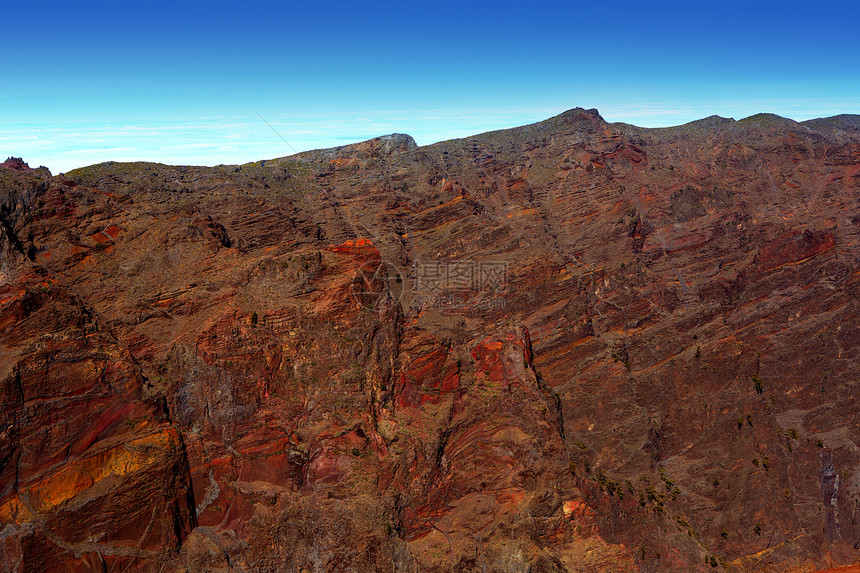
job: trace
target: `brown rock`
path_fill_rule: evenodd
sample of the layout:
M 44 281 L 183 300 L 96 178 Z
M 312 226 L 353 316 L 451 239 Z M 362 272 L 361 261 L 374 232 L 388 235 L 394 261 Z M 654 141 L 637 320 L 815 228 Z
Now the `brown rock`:
M 860 447 L 857 427 L 860 132 L 851 117 L 799 123 L 765 114 L 738 122 L 715 117 L 659 131 L 605 122 L 595 110 L 576 109 L 537 124 L 419 148 L 405 135 L 240 166 L 207 168 L 107 163 L 53 178 L 43 170 L 0 168 L 0 378 L 3 382 L 0 433 L 0 551 L 11 571 L 57 570 L 224 571 L 710 571 L 723 565 L 739 571 L 833 571 L 860 561 Z

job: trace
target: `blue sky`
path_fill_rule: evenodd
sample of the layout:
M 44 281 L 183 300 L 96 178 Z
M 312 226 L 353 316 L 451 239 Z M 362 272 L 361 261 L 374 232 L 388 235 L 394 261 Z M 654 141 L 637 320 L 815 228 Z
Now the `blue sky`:
M 410 133 L 421 144 L 540 120 L 575 106 L 597 107 L 606 119 L 648 126 L 674 125 L 712 114 L 741 118 L 765 110 L 797 119 L 860 112 L 860 49 L 856 30 L 860 6 L 846 1 L 812 3 L 701 0 L 697 2 L 473 2 L 461 7 L 451 2 L 419 4 L 384 2 L 155 2 L 145 3 L 93 2 L 23 4 L 5 24 L 0 42 L 5 64 L 0 75 L 0 155 L 14 155 L 57 172 L 105 160 L 143 160 L 196 164 L 238 163 L 293 153 L 256 114 L 263 116 L 297 150 L 337 145 L 395 131 Z

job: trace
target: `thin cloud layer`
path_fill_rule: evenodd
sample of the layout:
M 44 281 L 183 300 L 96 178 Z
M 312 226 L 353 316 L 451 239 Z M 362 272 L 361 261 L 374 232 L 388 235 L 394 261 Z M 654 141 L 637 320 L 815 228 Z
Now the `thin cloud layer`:
M 539 121 L 564 111 L 563 107 L 532 109 L 440 109 L 411 111 L 345 113 L 314 117 L 292 117 L 282 113 L 262 114 L 251 112 L 233 117 L 197 118 L 185 121 L 94 124 L 82 124 L 71 121 L 65 124 L 0 125 L 0 152 L 23 157 L 32 165 L 45 165 L 55 173 L 106 161 L 150 161 L 174 164 L 204 165 L 235 164 L 290 155 L 294 152 L 335 146 L 396 132 L 409 133 L 421 145 Z M 738 119 L 764 111 L 776 113 L 799 120 L 851 112 L 860 109 L 859 99 L 825 102 L 797 100 L 736 102 L 692 105 L 641 104 L 602 106 L 599 111 L 608 122 L 619 121 L 647 127 L 661 127 L 680 124 L 714 114 Z

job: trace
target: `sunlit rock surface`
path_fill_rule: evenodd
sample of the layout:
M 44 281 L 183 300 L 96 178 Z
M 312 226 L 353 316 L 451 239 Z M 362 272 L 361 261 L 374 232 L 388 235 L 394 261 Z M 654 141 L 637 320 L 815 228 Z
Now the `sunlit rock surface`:
M 252 164 L 209 168 L 107 163 L 56 176 L 13 159 L 0 165 L 0 556 L 7 571 L 713 571 L 855 571 L 860 560 L 860 371 L 858 311 L 860 244 L 860 117 L 840 116 L 800 123 L 765 114 L 738 121 L 713 117 L 675 128 L 651 129 L 604 122 L 596 110 L 576 109 L 534 125 L 421 147 L 404 134 Z

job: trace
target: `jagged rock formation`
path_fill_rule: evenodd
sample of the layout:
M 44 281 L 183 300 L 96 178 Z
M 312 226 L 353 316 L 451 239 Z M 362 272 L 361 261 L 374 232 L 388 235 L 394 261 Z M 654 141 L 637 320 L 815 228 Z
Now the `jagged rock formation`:
M 0 395 L 0 555 L 8 571 L 712 571 L 810 571 L 860 562 L 860 451 L 858 441 L 858 264 L 860 256 L 860 117 L 842 116 L 800 123 L 766 114 L 737 121 L 715 117 L 669 129 L 647 129 L 605 122 L 595 110 L 575 109 L 538 124 L 420 147 L 403 134 L 247 165 L 208 168 L 106 163 L 55 177 L 12 160 L 0 165 Z

